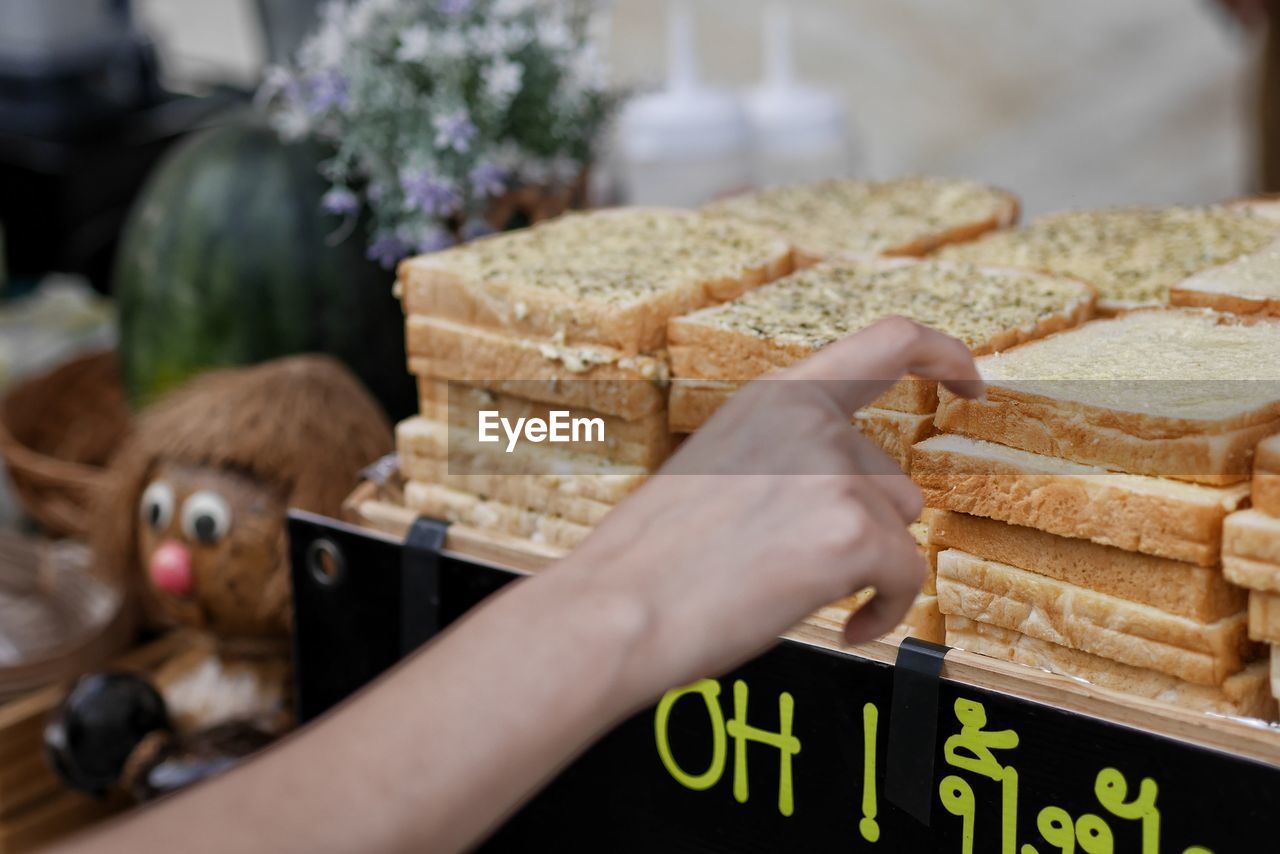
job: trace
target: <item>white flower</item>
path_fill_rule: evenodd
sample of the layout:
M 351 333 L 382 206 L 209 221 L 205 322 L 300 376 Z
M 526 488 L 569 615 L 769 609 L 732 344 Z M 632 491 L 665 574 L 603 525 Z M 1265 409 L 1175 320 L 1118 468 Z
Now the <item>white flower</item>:
M 448 60 L 458 60 L 464 58 L 468 55 L 470 46 L 464 34 L 457 29 L 448 29 L 436 34 L 433 39 L 434 52 L 442 58 Z
M 419 23 L 414 25 L 401 33 L 396 55 L 397 60 L 407 63 L 417 63 L 425 61 L 430 54 L 432 38 L 429 28 L 424 24 Z
M 499 59 L 483 71 L 485 91 L 488 96 L 504 107 L 515 94 L 519 92 L 522 84 L 524 68 L 521 64 L 505 59 Z
M 585 45 L 571 57 L 568 68 L 568 75 L 571 87 L 583 90 L 598 90 L 604 87 L 606 80 L 606 70 L 595 45 L 590 43 Z
M 572 33 L 566 22 L 558 16 L 552 16 L 542 20 L 537 24 L 536 31 L 537 40 L 550 50 L 556 51 L 568 50 L 574 46 L 574 41 Z
M 531 10 L 534 5 L 534 0 L 495 0 L 492 9 L 492 14 L 499 19 L 506 18 L 518 17 Z

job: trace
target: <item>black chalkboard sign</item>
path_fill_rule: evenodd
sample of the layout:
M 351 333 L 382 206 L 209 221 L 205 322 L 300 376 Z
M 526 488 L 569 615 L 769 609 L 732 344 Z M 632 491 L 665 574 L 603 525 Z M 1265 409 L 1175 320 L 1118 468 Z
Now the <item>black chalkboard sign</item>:
M 930 675 L 932 649 L 906 646 L 896 666 L 785 639 L 775 648 L 729 674 L 671 690 L 657 705 L 620 725 L 494 835 L 484 850 L 735 852 L 815 851 L 1040 854 L 1047 852 L 1177 852 L 1189 854 L 1280 851 L 1280 767 Z M 404 655 L 399 590 L 415 588 L 400 576 L 415 569 L 397 541 L 305 514 L 294 514 L 290 524 L 295 584 L 299 707 L 305 718 L 319 714 Z M 430 560 L 441 628 L 517 575 L 509 571 L 443 554 Z M 327 552 L 341 564 L 337 573 L 323 572 L 316 555 Z

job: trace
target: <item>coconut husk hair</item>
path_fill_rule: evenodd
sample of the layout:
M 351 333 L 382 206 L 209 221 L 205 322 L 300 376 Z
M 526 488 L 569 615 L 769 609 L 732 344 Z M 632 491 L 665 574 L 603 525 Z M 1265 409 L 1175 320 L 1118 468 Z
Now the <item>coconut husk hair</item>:
M 230 470 L 247 475 L 279 490 L 291 507 L 336 516 L 346 495 L 358 484 L 360 469 L 392 450 L 392 429 L 382 409 L 344 365 L 329 357 L 308 355 L 284 358 L 249 368 L 216 371 L 200 376 L 144 412 L 110 466 L 111 477 L 91 520 L 91 537 L 100 566 L 120 578 L 129 578 L 136 563 L 138 504 L 157 463 L 165 462 Z

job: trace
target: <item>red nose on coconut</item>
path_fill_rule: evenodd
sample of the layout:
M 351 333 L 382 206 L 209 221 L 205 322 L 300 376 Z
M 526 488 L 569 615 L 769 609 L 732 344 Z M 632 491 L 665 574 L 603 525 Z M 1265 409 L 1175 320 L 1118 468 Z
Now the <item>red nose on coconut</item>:
M 187 547 L 177 541 L 169 540 L 161 544 L 152 555 L 149 566 L 149 575 L 154 586 L 161 591 L 176 596 L 185 596 L 191 592 L 193 585 L 193 578 L 190 553 Z

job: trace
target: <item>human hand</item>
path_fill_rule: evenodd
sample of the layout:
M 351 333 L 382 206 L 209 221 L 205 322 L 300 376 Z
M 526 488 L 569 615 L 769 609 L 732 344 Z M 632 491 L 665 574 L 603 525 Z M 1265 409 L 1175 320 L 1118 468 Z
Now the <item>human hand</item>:
M 968 350 L 961 342 L 902 318 L 889 318 L 826 348 L 808 360 L 774 376 L 748 385 L 716 414 L 647 485 L 615 511 L 558 570 L 591 600 L 638 604 L 643 628 L 629 666 L 638 701 L 675 684 L 725 670 L 761 650 L 815 609 L 871 585 L 877 595 L 849 621 L 844 634 L 851 643 L 878 637 L 896 626 L 918 591 L 927 569 L 906 527 L 921 513 L 921 494 L 890 458 L 850 426 L 850 416 L 907 373 L 940 381 L 961 396 L 980 396 L 983 387 Z

